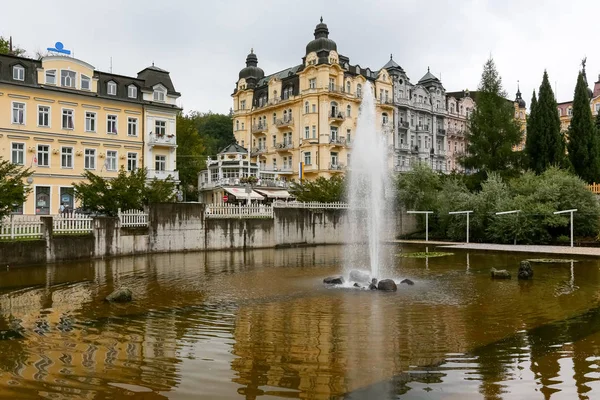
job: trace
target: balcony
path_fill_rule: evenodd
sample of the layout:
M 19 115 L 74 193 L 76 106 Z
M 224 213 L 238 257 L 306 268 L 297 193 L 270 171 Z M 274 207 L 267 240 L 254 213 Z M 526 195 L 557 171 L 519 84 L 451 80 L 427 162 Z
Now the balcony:
M 343 113 L 339 112 L 330 112 L 329 115 L 329 122 L 332 123 L 342 123 L 345 119 L 345 117 Z
M 410 145 L 406 144 L 398 144 L 396 148 L 398 150 L 403 152 L 407 152 L 411 150 L 411 149 Z
M 416 102 L 415 104 L 414 102 L 414 107 L 420 109 L 428 111 L 432 111 L 432 105 L 430 104 Z
M 170 176 L 171 179 L 175 181 L 179 181 L 179 171 L 175 170 L 162 170 L 148 169 L 147 172 L 147 179 L 151 179 L 150 180 L 155 178 L 159 180 L 164 180 L 168 178 Z
M 345 137 L 332 137 L 330 140 L 330 144 L 334 146 L 343 146 L 347 144 L 346 139 Z
M 392 98 L 384 97 L 383 99 L 379 99 L 376 103 L 382 106 L 392 108 L 394 107 Z
M 444 114 L 446 114 L 446 108 L 442 107 L 435 107 L 434 110 L 435 113 Z
M 410 125 L 409 122 L 403 121 L 405 122 L 399 122 L 398 124 L 398 128 L 401 129 L 405 130 L 409 129 Z
M 396 102 L 398 105 L 405 106 L 410 106 L 411 104 L 410 99 L 406 98 L 398 98 Z
M 385 132 L 393 131 L 393 124 L 390 122 L 382 122 L 382 131 L 387 131 Z
M 276 128 L 281 128 L 288 127 L 293 125 L 293 118 L 291 117 L 287 117 L 285 118 L 277 119 L 275 123 L 275 125 L 278 127 Z
M 340 171 L 344 170 L 345 168 L 345 166 L 343 164 L 339 163 L 330 163 L 329 166 L 329 170 Z
M 419 125 L 416 127 L 416 131 L 419 132 L 430 132 L 429 127 L 429 125 Z
M 260 123 L 262 124 L 257 124 L 252 126 L 252 133 L 264 133 L 266 134 L 268 127 L 267 123 Z
M 281 174 L 289 175 L 294 173 L 293 169 L 291 165 L 287 165 L 287 166 L 280 167 L 279 172 Z
M 251 156 L 254 157 L 264 153 L 267 151 L 267 148 L 262 146 L 258 146 L 260 147 L 256 147 L 252 148 L 251 152 Z
M 444 129 L 438 129 L 437 132 L 438 135 L 444 135 L 446 134 L 446 130 Z
M 285 141 L 281 143 L 276 143 L 275 148 L 278 151 L 290 151 L 294 146 L 292 141 Z
M 397 172 L 411 172 L 413 168 L 409 165 L 397 165 L 394 167 L 394 171 Z
M 164 135 L 164 134 L 159 136 L 152 133 L 150 133 L 148 143 L 150 147 L 157 146 L 172 147 L 176 147 L 177 145 L 176 140 L 176 136 L 174 135 Z

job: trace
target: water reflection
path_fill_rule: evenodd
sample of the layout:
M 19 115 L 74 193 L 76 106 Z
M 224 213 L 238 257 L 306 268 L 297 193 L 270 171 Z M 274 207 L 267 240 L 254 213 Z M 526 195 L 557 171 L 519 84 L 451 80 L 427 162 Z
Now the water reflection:
M 409 277 L 418 284 L 409 287 L 402 285 L 397 293 L 373 293 L 366 291 L 323 288 L 319 280 L 341 270 L 342 248 L 335 247 L 320 248 L 160 255 L 43 267 L 23 268 L 0 272 L 0 398 L 164 398 L 251 399 L 262 397 L 328 399 L 339 397 L 354 398 L 478 398 L 531 397 L 536 391 L 548 397 L 555 392 L 564 397 L 595 397 L 600 376 L 600 311 L 596 308 L 600 270 L 596 260 L 565 264 L 535 265 L 535 280 L 527 282 L 489 280 L 490 267 L 516 269 L 525 255 L 457 252 L 454 256 L 425 259 L 397 259 L 396 277 Z M 132 288 L 136 301 L 123 305 L 110 305 L 101 300 L 121 284 Z M 389 246 L 390 259 L 399 250 Z M 423 251 L 423 248 L 407 248 L 403 251 Z

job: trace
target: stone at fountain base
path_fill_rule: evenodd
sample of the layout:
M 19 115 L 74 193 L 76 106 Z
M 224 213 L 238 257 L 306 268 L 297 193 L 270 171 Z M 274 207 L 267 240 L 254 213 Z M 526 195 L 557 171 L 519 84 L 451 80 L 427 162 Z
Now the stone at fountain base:
M 375 278 L 374 277 L 369 285 L 369 290 L 378 290 L 377 283 L 377 279 Z
M 399 283 L 401 284 L 414 285 L 414 282 L 412 280 L 408 279 L 404 279 Z
M 349 280 L 355 282 L 363 283 L 365 284 L 369 282 L 370 280 L 370 276 L 367 272 L 359 270 L 352 270 L 349 275 Z
M 323 281 L 324 284 L 333 285 L 340 285 L 344 283 L 344 278 L 340 275 L 336 276 L 333 276 L 325 278 Z
M 492 268 L 491 271 L 491 275 L 492 279 L 511 279 L 511 273 L 506 270 L 498 270 L 494 268 Z
M 397 286 L 395 282 L 393 280 L 389 279 L 383 279 L 385 280 L 380 280 L 378 283 L 377 289 L 381 291 L 397 291 Z

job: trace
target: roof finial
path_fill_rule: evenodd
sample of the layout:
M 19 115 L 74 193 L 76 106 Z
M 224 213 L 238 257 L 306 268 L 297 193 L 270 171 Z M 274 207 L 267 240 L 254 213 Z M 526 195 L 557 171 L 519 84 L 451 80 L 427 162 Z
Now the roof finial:
M 320 22 L 323 23 L 323 18 L 321 15 L 320 20 Z
M 250 53 L 253 54 L 255 54 L 253 52 L 253 48 L 252 46 Z
M 154 61 L 152 61 L 152 65 L 154 68 Z
M 392 53 L 391 52 L 390 55 L 390 61 L 393 57 Z
M 428 65 L 428 74 L 430 71 L 430 67 Z

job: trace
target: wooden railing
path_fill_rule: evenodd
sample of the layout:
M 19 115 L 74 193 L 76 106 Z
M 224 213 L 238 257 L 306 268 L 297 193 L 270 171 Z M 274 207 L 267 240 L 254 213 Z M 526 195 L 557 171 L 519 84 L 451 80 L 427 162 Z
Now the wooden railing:
M 594 183 L 587 186 L 590 191 L 595 194 L 600 194 L 600 184 L 596 183 Z
M 10 215 L 1 220 L 0 221 L 0 240 L 29 239 L 34 239 L 42 237 L 41 227 L 42 223 L 38 215 Z
M 141 210 L 130 210 L 122 211 L 119 208 L 118 212 L 118 216 L 120 223 L 120 227 L 148 227 L 148 214 Z
M 91 233 L 92 231 L 93 218 L 84 214 L 70 213 L 65 213 L 53 216 L 53 233 L 58 234 L 84 234 Z
M 266 205 L 241 205 L 222 203 L 220 204 L 210 204 L 206 206 L 205 214 L 206 218 L 273 218 L 273 207 Z

